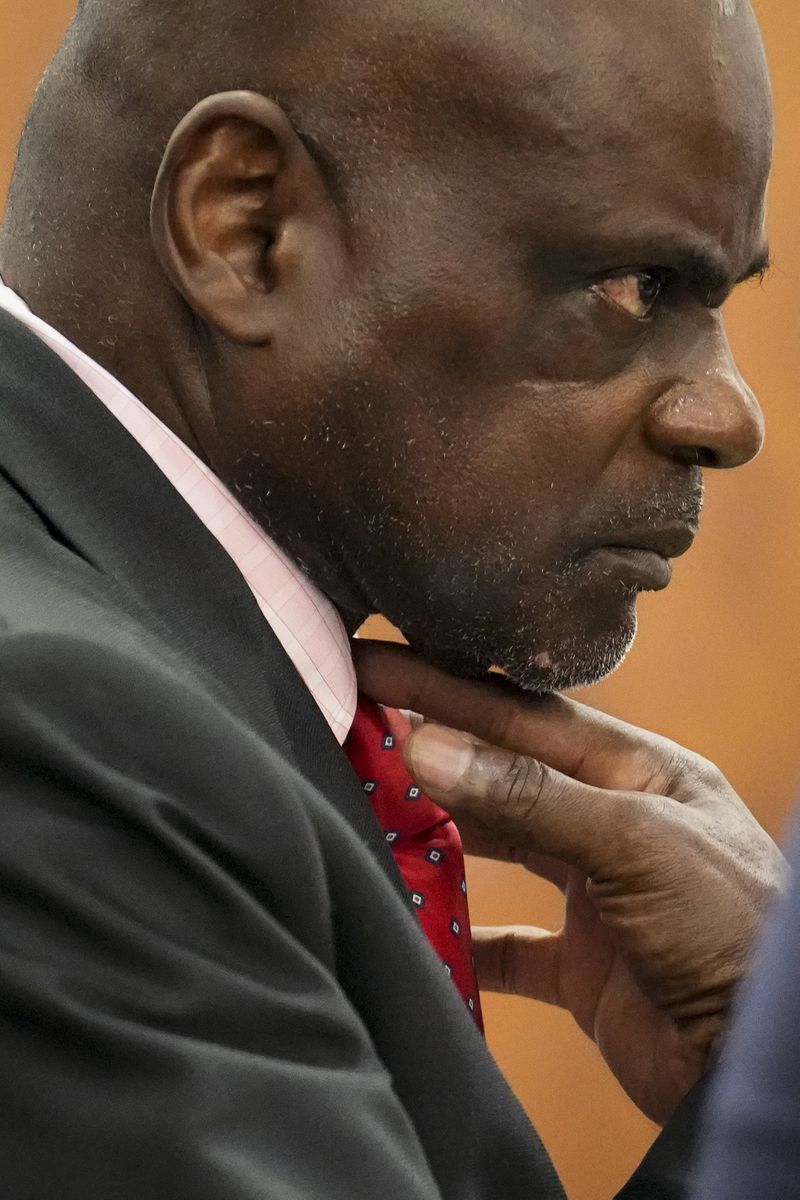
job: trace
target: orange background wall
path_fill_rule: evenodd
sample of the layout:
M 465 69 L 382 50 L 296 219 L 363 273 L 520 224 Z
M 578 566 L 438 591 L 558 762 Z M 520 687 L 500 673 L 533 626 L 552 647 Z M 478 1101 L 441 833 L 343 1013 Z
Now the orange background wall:
M 742 368 L 761 398 L 769 421 L 769 445 L 758 462 L 745 471 L 711 480 L 704 532 L 693 554 L 679 564 L 675 582 L 665 596 L 644 599 L 642 629 L 636 650 L 621 672 L 591 693 L 591 701 L 623 717 L 675 737 L 717 761 L 770 830 L 781 833 L 792 797 L 800 792 L 800 641 L 796 632 L 800 601 L 800 555 L 798 549 L 800 414 L 800 231 L 796 230 L 797 188 L 800 183 L 800 94 L 795 86 L 800 59 L 800 8 L 795 0 L 757 0 L 774 72 L 778 126 L 777 163 L 771 191 L 771 229 L 775 266 L 766 284 L 748 286 L 730 305 L 730 328 Z M 654 1132 L 617 1090 L 594 1051 L 563 1014 L 523 1001 L 489 998 L 487 1018 L 493 1050 L 554 1153 L 572 1200 L 608 1200 L 651 1140 Z M 0 0 L 0 196 L 4 192 L 22 119 L 35 83 L 74 9 L 74 0 Z M 521 872 L 474 862 L 471 871 L 473 915 L 478 922 L 558 924 L 559 905 L 552 893 Z

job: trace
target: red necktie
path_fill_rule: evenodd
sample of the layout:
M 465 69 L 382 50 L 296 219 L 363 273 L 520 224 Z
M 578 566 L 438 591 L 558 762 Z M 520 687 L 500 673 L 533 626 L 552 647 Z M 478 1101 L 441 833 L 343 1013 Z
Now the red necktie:
M 479 1028 L 483 1029 L 480 1001 L 472 958 L 472 943 L 461 840 L 453 821 L 416 786 L 403 762 L 401 747 L 411 728 L 406 718 L 397 710 L 385 709 L 360 696 L 354 724 L 344 747 L 384 830 L 419 917 L 423 929 L 465 1001 Z

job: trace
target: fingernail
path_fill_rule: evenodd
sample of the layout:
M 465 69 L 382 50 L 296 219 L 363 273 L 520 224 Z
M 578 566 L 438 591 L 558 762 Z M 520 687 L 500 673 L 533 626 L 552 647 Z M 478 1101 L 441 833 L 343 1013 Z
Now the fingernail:
M 425 725 L 410 736 L 406 745 L 409 768 L 417 781 L 425 790 L 448 792 L 454 789 L 465 774 L 473 758 L 474 747 L 467 735 L 439 726 Z

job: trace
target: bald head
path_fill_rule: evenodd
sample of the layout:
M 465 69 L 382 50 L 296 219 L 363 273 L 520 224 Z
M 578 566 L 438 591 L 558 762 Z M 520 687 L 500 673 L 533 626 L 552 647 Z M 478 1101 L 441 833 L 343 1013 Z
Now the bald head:
M 633 636 L 637 592 L 664 583 L 663 573 L 608 560 L 608 545 L 648 547 L 664 561 L 697 529 L 704 467 L 741 465 L 761 445 L 761 416 L 730 355 L 718 309 L 733 288 L 765 264 L 764 197 L 771 156 L 771 102 L 762 46 L 751 7 L 739 0 L 378 0 L 364 8 L 346 0 L 86 0 L 39 94 L 23 140 L 0 250 L 2 270 L 38 310 L 122 378 L 202 455 L 353 621 L 382 610 L 425 652 L 468 674 L 498 663 L 526 687 L 556 687 L 595 679 L 619 662 Z
M 445 138 L 458 140 L 481 133 L 530 140 L 532 112 L 537 116 L 538 154 L 579 151 L 587 136 L 606 144 L 645 130 L 660 153 L 663 116 L 691 105 L 701 82 L 704 102 L 719 105 L 721 77 L 734 81 L 765 66 L 753 56 L 755 23 L 749 5 L 734 0 L 672 0 L 637 11 L 619 0 L 516 0 L 511 4 L 474 0 L 379 0 L 364 7 L 344 0 L 180 0 L 165 6 L 155 0 L 81 0 L 71 30 L 52 66 L 31 114 L 11 195 L 10 218 L 13 225 L 18 205 L 30 215 L 33 197 L 59 192 L 58 211 L 48 210 L 42 227 L 81 219 L 96 192 L 80 195 L 82 178 L 92 169 L 122 201 L 138 186 L 149 194 L 164 145 L 181 117 L 204 96 L 233 89 L 248 89 L 275 98 L 344 191 L 353 185 L 365 162 L 384 157 L 401 162 L 426 145 L 437 155 Z

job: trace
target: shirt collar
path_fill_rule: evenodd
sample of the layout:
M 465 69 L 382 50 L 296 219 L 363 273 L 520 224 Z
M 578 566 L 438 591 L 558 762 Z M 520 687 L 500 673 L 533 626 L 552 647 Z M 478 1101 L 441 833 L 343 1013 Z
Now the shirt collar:
M 140 445 L 234 562 L 252 591 L 261 610 L 315 700 L 338 741 L 342 745 L 352 726 L 357 704 L 357 684 L 347 633 L 336 609 L 254 521 L 208 467 L 127 388 L 59 332 L 34 315 L 23 299 L 0 280 L 0 306 L 26 325 L 70 367 Z

